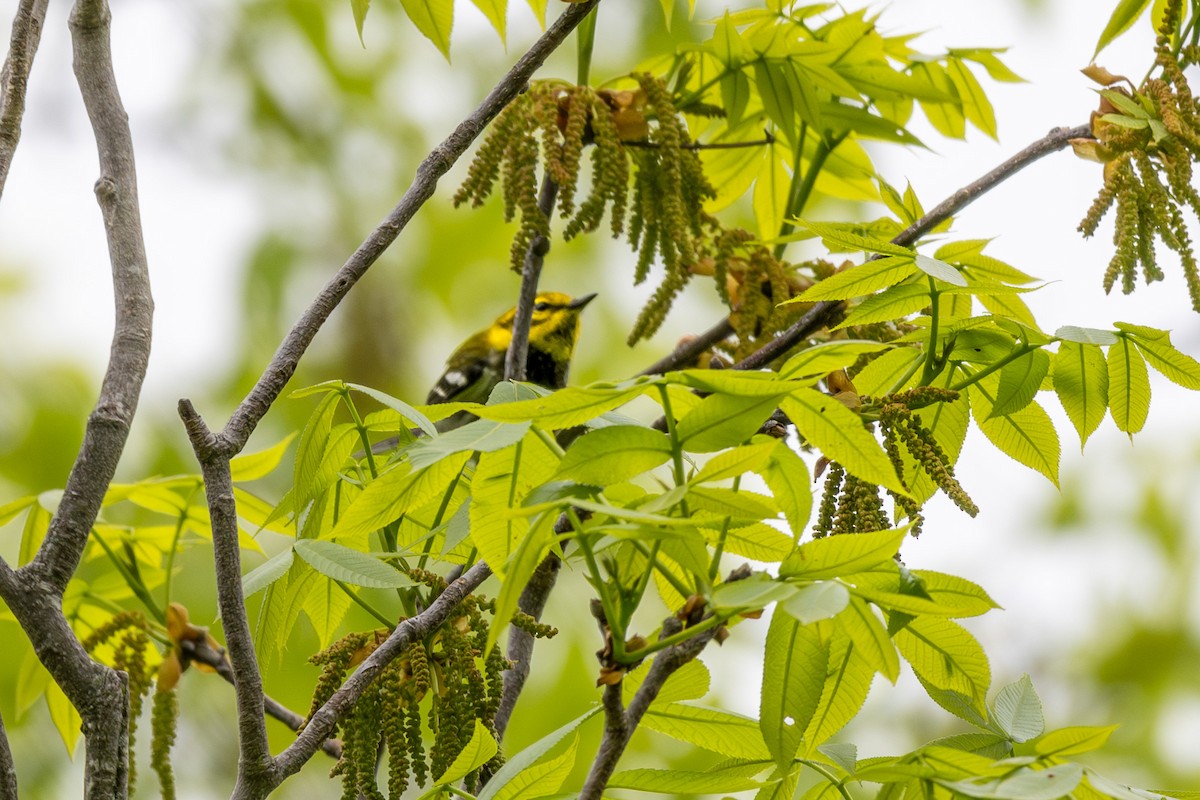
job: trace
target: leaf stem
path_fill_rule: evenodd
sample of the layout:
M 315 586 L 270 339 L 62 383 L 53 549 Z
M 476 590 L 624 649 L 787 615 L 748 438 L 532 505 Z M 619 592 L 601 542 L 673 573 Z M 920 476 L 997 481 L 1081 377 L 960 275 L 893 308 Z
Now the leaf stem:
M 391 620 L 362 598 L 348 586 L 344 582 L 331 578 L 336 585 L 355 603 L 380 622 L 390 631 L 394 630 L 397 623 Z
M 931 325 L 926 350 L 923 370 L 920 382 L 923 387 L 930 384 L 938 372 L 937 344 L 939 331 L 940 311 L 939 305 L 940 293 L 932 276 L 927 276 L 930 292 L 931 303 L 930 312 Z
M 1027 343 L 1015 349 L 1011 353 L 982 369 L 971 374 L 965 379 L 948 388 L 954 391 L 961 391 L 1023 356 L 1035 350 L 1040 349 L 1040 346 L 1032 345 Z

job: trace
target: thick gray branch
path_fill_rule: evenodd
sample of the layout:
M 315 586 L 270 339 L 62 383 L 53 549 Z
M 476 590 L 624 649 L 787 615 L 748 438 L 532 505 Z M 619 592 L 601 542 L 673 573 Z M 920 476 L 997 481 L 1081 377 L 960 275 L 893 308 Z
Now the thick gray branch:
M 79 0 L 70 17 L 76 75 L 97 143 L 101 173 L 95 187 L 107 234 L 116 308 L 114 338 L 98 401 L 88 420 L 84 440 L 42 547 L 29 565 L 15 573 L 4 564 L 0 569 L 0 594 L 25 631 L 39 660 L 81 715 L 86 743 L 84 797 L 109 799 L 126 797 L 128 690 L 125 675 L 94 662 L 83 649 L 62 613 L 61 596 L 79 561 L 122 452 L 135 412 L 148 361 L 151 335 L 152 305 L 138 207 L 132 141 L 113 73 L 109 37 L 110 12 L 104 0 Z M 5 115 L 16 112 L 6 95 Z M 11 53 L 5 81 L 13 78 Z
M 60 595 L 77 567 L 105 493 L 114 474 L 134 417 L 150 353 L 153 307 L 139 211 L 132 139 L 112 68 L 110 44 L 110 12 L 106 0 L 79 0 L 70 16 L 76 75 L 97 143 L 100 173 L 94 189 L 102 212 L 108 243 L 115 299 L 115 323 L 109 361 L 96 407 L 89 417 L 81 450 L 68 478 L 64 495 L 42 546 L 29 568 Z
M 506 657 L 512 665 L 503 674 L 503 686 L 501 698 L 494 722 L 494 727 L 497 741 L 502 741 L 517 702 L 530 673 L 535 636 L 522 629 L 510 625 Z M 523 590 L 518 601 L 518 609 L 536 620 L 540 619 L 550 594 L 556 583 L 561 566 L 561 562 L 557 555 L 551 554 L 542 561 Z
M 211 523 L 219 608 L 233 672 L 238 712 L 239 748 L 238 785 L 270 771 L 272 763 L 264 716 L 264 691 L 256 657 L 242 589 L 238 523 L 229 458 L 216 447 L 216 439 L 188 400 L 180 400 L 179 412 L 202 470 Z
M 353 286 L 398 236 L 420 207 L 433 195 L 438 181 L 504 107 L 525 88 L 530 77 L 600 1 L 586 0 L 581 3 L 570 5 L 529 50 L 524 54 L 471 115 L 460 124 L 419 166 L 412 184 L 395 208 L 367 238 L 326 285 L 289 333 L 255 386 L 234 413 L 222 434 L 223 445 L 231 454 L 239 451 L 292 376 L 299 360 L 324 322 Z
M 0 800 L 18 800 L 18 793 L 15 766 L 2 716 L 0 716 Z
M 28 79 L 43 27 L 48 0 L 20 0 L 13 22 L 9 51 L 0 78 L 0 195 L 2 195 L 13 157 L 21 135 L 21 125 L 24 113 Z

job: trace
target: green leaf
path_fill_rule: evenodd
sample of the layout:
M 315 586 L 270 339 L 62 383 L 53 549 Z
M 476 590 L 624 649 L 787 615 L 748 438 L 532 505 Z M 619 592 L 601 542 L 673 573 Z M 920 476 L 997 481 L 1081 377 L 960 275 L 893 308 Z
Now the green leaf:
M 899 570 L 885 569 L 845 576 L 844 580 L 853 585 L 855 594 L 889 611 L 898 611 L 906 614 L 956 617 L 978 616 L 998 606 L 981 587 L 963 578 L 937 572 L 914 570 L 908 576 L 916 585 L 912 589 L 903 581 Z
M 570 387 L 539 398 L 488 406 L 473 410 L 477 415 L 483 418 L 506 422 L 535 421 L 541 428 L 548 429 L 566 428 L 586 423 L 616 408 L 644 391 L 645 387 L 654 383 L 648 382 L 632 387 Z
M 921 284 L 905 284 L 890 288 L 866 298 L 848 314 L 844 320 L 833 328 L 836 330 L 857 325 L 864 325 L 901 319 L 919 311 L 930 305 L 929 287 Z
M 328 447 L 333 424 L 333 418 L 341 397 L 335 392 L 329 392 L 323 396 L 306 423 L 300 435 L 295 460 L 293 480 L 293 498 L 297 516 L 301 513 L 312 498 L 324 488 L 323 481 L 318 480 Z
M 776 451 L 778 445 L 774 442 L 742 445 L 719 454 L 708 461 L 697 474 L 692 477 L 689 482 L 695 484 L 731 479 L 749 472 L 756 472 L 762 470 Z M 659 434 L 660 439 L 664 438 Z
M 835 628 L 830 649 L 830 654 L 821 690 L 821 696 L 803 736 L 806 753 L 811 758 L 819 748 L 859 713 L 868 695 L 874 672 L 872 666 L 859 652 L 846 632 Z
M 509 758 L 480 791 L 475 800 L 524 800 L 531 795 L 520 794 L 528 784 L 521 778 L 525 773 L 564 738 L 575 731 L 585 722 L 602 710 L 597 704 L 578 717 L 540 739 Z M 503 793 L 513 791 L 512 796 Z
M 912 347 L 898 347 L 873 360 L 854 377 L 854 384 L 860 394 L 878 397 L 904 388 L 906 375 L 910 380 L 915 373 L 915 368 L 922 360 L 922 353 L 920 349 Z
M 365 42 L 363 38 L 363 28 L 366 16 L 369 6 L 370 0 L 351 0 L 351 6 L 352 12 L 360 42 L 365 48 Z
M 248 597 L 270 585 L 287 573 L 291 566 L 294 556 L 293 548 L 287 548 L 246 574 L 242 578 L 242 589 L 244 597 Z
M 1063 340 L 1081 344 L 1089 344 L 1107 346 L 1118 343 L 1119 337 L 1113 331 L 1075 326 L 1063 326 L 1056 330 L 1055 337 Z
M 495 800 L 531 800 L 552 795 L 559 791 L 573 770 L 578 753 L 579 735 L 576 730 L 571 742 L 559 756 L 528 767 L 499 789 L 495 795 Z
M 1117 323 L 1117 327 L 1127 331 L 1150 366 L 1176 384 L 1191 390 L 1200 390 L 1200 363 L 1172 346 L 1167 332 L 1144 328 L 1136 329 L 1123 323 Z M 1144 330 L 1161 335 L 1153 338 L 1144 334 Z
M 747 717 L 726 711 L 678 703 L 650 707 L 641 723 L 649 729 L 676 739 L 729 757 L 752 759 L 765 759 L 771 757 L 762 741 L 757 722 Z
M 437 436 L 438 432 L 433 422 L 426 416 L 407 403 L 392 396 L 373 388 L 353 383 L 346 383 L 347 387 L 370 397 L 386 407 L 396 411 L 400 416 L 419 427 L 425 434 L 431 437 Z
M 797 538 L 805 528 L 810 517 L 813 503 L 812 488 L 806 463 L 783 441 L 777 443 L 774 454 L 768 467 L 760 473 L 788 522 L 793 538 Z
M 1015 742 L 1019 743 L 1028 741 L 1041 735 L 1045 726 L 1041 702 L 1027 673 L 1019 680 L 1000 689 L 993 703 L 993 721 Z
M 45 687 L 45 700 L 51 721 L 60 736 L 69 756 L 73 757 L 79 739 L 82 734 L 82 719 L 79 713 L 56 682 L 50 680 Z
M 867 665 L 894 683 L 899 675 L 899 661 L 894 644 L 882 623 L 866 601 L 852 595 L 849 605 L 837 620 L 840 627 L 852 641 L 857 652 Z
M 235 483 L 248 482 L 264 477 L 275 469 L 280 463 L 287 448 L 297 434 L 291 433 L 277 444 L 265 450 L 250 454 L 241 455 L 231 459 L 230 466 L 232 479 Z
M 1111 735 L 1119 726 L 1113 725 L 1103 727 L 1081 726 L 1063 728 L 1048 732 L 1039 738 L 1034 744 L 1034 752 L 1040 755 L 1060 757 L 1079 754 L 1096 750 L 1103 746 Z
M 851 596 L 849 590 L 841 583 L 834 581 L 820 581 L 800 588 L 792 596 L 779 603 L 779 607 L 804 625 L 808 625 L 837 616 L 847 607 Z
M 897 647 L 919 678 L 933 687 L 958 693 L 969 700 L 972 708 L 982 715 L 986 715 L 986 695 L 990 682 L 990 670 L 986 655 L 976 639 L 961 626 L 949 619 L 920 616 L 911 620 L 894 638 Z
M 829 373 L 855 364 L 861 356 L 890 349 L 890 344 L 863 340 L 836 340 L 815 345 L 804 349 L 788 360 L 779 371 L 779 378 L 797 380 L 821 378 Z
M 1109 348 L 1108 357 L 1109 387 L 1109 406 L 1111 415 L 1119 430 L 1131 435 L 1141 430 L 1148 416 L 1151 392 L 1147 367 L 1145 361 L 1129 337 L 1121 337 L 1120 341 Z
M 498 752 L 498 746 L 493 736 L 480 720 L 476 719 L 474 723 L 474 728 L 471 738 L 441 776 L 436 779 L 436 784 L 443 785 L 460 780 L 486 763 Z
M 944 261 L 917 254 L 914 261 L 915 266 L 924 273 L 938 280 L 960 287 L 966 287 L 969 283 L 959 270 Z
M 845 536 L 831 536 L 806 542 L 780 566 L 780 577 L 814 580 L 834 578 L 865 571 L 893 559 L 909 530 L 909 525 L 900 528 Z
M 765 523 L 752 523 L 748 525 L 728 528 L 725 535 L 725 552 L 768 563 L 781 561 L 789 556 L 795 547 L 795 543 L 792 537 Z M 716 530 L 709 538 L 710 544 L 715 543 Z
M 772 59 L 761 59 L 754 62 L 755 79 L 763 109 L 794 150 L 798 146 L 796 108 L 791 86 L 786 71 L 793 69 L 789 63 Z
M 474 4 L 484 14 L 498 34 L 502 43 L 506 41 L 506 22 L 507 0 L 471 0 Z
M 785 599 L 793 595 L 798 590 L 794 586 L 773 580 L 766 573 L 758 573 L 746 579 L 719 584 L 713 591 L 709 599 L 713 608 L 754 610 L 760 609 L 773 602 Z
M 557 458 L 533 433 L 513 447 L 491 453 L 482 453 L 471 481 L 470 540 L 485 561 L 502 576 L 511 555 L 530 527 L 527 516 L 513 514 L 511 510 L 520 509 L 529 493 L 549 480 L 559 465 Z
M 1053 384 L 1066 413 L 1080 436 L 1081 449 L 1103 420 L 1108 404 L 1109 379 L 1107 363 L 1100 347 L 1094 344 L 1082 344 L 1068 340 L 1061 343 L 1055 358 Z
M 786 771 L 798 750 L 805 731 L 820 699 L 829 657 L 829 642 L 817 626 L 804 624 L 778 606 L 772 615 L 766 639 L 763 663 L 763 677 L 759 724 L 765 744 L 781 770 Z
M 833 252 L 855 252 L 862 251 L 909 259 L 914 258 L 914 252 L 909 248 L 883 240 L 858 235 L 836 224 L 797 220 L 797 225 L 821 237 L 825 245 Z
M 467 452 L 494 452 L 510 446 L 521 440 L 529 430 L 531 423 L 527 421 L 518 423 L 504 423 L 479 418 L 439 436 L 423 439 L 408 449 L 408 460 L 414 470 L 422 469 L 452 455 Z
M 660 689 L 653 702 L 658 703 L 667 703 L 701 699 L 709 692 L 711 676 L 703 662 L 693 659 L 685 664 L 670 675 Z M 627 705 L 648 674 L 652 661 L 627 673 L 622 682 L 622 696 Z
M 555 476 L 595 486 L 606 486 L 622 482 L 655 468 L 669 460 L 672 452 L 669 438 L 661 432 L 645 427 L 629 425 L 620 425 L 596 429 L 576 440 L 566 452 Z
M 837 462 L 858 478 L 887 488 L 904 495 L 908 494 L 882 447 L 871 433 L 866 430 L 859 415 L 848 409 L 838 400 L 811 389 L 799 389 L 781 401 L 781 406 L 803 437 L 829 459 Z
M 842 300 L 865 296 L 885 288 L 893 286 L 917 272 L 918 267 L 910 253 L 906 256 L 890 256 L 874 260 L 842 270 L 812 285 L 801 295 L 790 302 L 804 302 L 830 300 Z M 793 377 L 786 367 L 780 374 L 788 377 Z
M 557 514 L 542 514 L 528 532 L 517 544 L 515 550 L 502 568 L 492 570 L 502 577 L 502 584 L 495 603 L 494 622 L 489 628 L 484 655 L 488 654 L 511 619 L 518 606 L 519 599 L 530 579 L 555 542 L 553 527 Z
M 1002 452 L 1019 462 L 1043 474 L 1057 486 L 1060 444 L 1052 423 L 1045 411 L 1034 401 L 1013 414 L 992 417 L 992 411 L 998 376 L 991 375 L 972 385 L 968 391 L 972 414 L 984 435 Z
M 457 476 L 471 455 L 463 452 L 445 458 L 422 470 L 410 470 L 403 463 L 383 473 L 363 490 L 345 511 L 330 534 L 330 538 L 350 537 L 373 532 L 398 519 L 407 511 L 419 508 L 439 493 L 444 492 L 449 482 Z
M 1109 44 L 1132 26 L 1132 25 L 1150 4 L 1150 0 L 1119 0 L 1113 13 L 1099 37 L 1092 59 Z
M 453 25 L 453 0 L 400 0 L 402 6 L 413 23 L 424 36 L 437 46 L 444 56 L 449 59 L 450 36 Z
M 1036 771 L 1030 767 L 1023 767 L 998 778 L 987 780 L 961 780 L 957 781 L 935 778 L 936 783 L 957 793 L 981 800 L 1054 800 L 1068 796 L 1079 784 L 1083 776 L 1083 768 L 1080 764 L 1068 763 Z
M 615 773 L 608 782 L 607 787 L 671 794 L 717 794 L 750 790 L 762 787 L 764 783 L 737 774 L 694 772 L 672 769 L 655 769 L 643 768 L 626 770 Z
M 997 139 L 997 124 L 994 109 L 982 88 L 970 70 L 958 59 L 950 58 L 947 64 L 947 72 L 957 88 L 965 117 L 981 131 L 993 139 Z
M 7 524 L 18 517 L 28 509 L 35 506 L 38 500 L 38 495 L 30 495 L 7 503 L 0 507 L 0 527 Z
M 402 573 L 375 557 L 328 540 L 298 539 L 293 545 L 294 552 L 320 573 L 334 580 L 352 585 L 374 588 L 401 588 L 413 586 L 414 582 Z
M 1040 349 L 1031 351 L 1004 366 L 1001 370 L 994 403 L 990 416 L 994 417 L 1007 415 L 1020 410 L 1032 402 L 1049 370 L 1050 356 Z
M 696 407 L 681 418 L 676 428 L 677 435 L 684 448 L 693 452 L 710 452 L 739 444 L 752 436 L 779 405 L 782 394 L 774 394 L 753 398 L 740 397 L 726 394 L 716 394 L 708 396 Z

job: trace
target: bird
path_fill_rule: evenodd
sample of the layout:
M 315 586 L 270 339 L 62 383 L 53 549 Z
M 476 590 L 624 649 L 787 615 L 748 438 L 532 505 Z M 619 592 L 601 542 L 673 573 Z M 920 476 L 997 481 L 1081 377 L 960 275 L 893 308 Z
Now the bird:
M 516 314 L 514 307 L 500 315 L 490 326 L 470 336 L 448 358 L 445 370 L 428 394 L 426 405 L 454 402 L 485 402 L 496 385 L 503 380 L 506 354 L 512 340 L 512 330 Z M 596 297 L 595 293 L 576 298 L 557 292 L 543 292 L 536 296 L 532 311 L 526 367 L 525 380 L 549 389 L 560 389 L 566 386 L 571 357 L 578 337 L 580 311 Z

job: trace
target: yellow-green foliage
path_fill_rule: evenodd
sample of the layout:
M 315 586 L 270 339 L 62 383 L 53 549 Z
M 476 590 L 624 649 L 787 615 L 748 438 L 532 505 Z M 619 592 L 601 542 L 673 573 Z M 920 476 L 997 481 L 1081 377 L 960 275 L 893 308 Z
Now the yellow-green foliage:
M 1197 62 L 1197 47 L 1183 47 L 1176 53 L 1171 39 L 1180 21 L 1183 0 L 1168 1 L 1155 46 L 1156 62 L 1162 76 L 1147 79 L 1136 93 L 1110 88 L 1102 92 L 1106 105 L 1093 118 L 1093 132 L 1100 144 L 1093 154 L 1105 161 L 1105 183 L 1078 228 L 1086 237 L 1094 234 L 1101 220 L 1115 204 L 1114 254 L 1104 275 L 1104 288 L 1109 292 L 1119 277 L 1125 294 L 1134 291 L 1139 265 L 1146 284 L 1165 277 L 1157 263 L 1154 241 L 1156 237 L 1179 255 L 1194 309 L 1200 312 L 1200 271 L 1183 213 L 1184 206 L 1200 215 L 1200 198 L 1192 184 L 1192 159 L 1200 155 L 1200 108 L 1192 94 L 1183 68 Z

